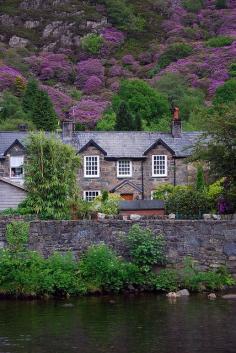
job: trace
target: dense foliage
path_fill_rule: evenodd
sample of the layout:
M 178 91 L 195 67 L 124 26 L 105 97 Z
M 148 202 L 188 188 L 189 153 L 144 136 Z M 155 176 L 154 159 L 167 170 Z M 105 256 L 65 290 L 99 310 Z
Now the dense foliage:
M 218 108 L 210 111 L 209 115 L 206 119 L 207 122 L 206 127 L 205 142 L 203 138 L 195 148 L 195 152 L 193 159 L 201 160 L 208 163 L 210 169 L 210 173 L 213 178 L 218 179 L 225 177 L 225 196 L 228 200 L 231 208 L 235 208 L 236 168 L 236 152 L 235 148 L 236 142 L 236 133 L 235 110 L 235 103 L 229 106 L 218 106 Z M 220 90 L 218 95 L 216 95 L 216 100 L 219 104 L 222 96 L 226 93 L 224 91 Z M 233 91 L 229 90 L 229 95 L 231 91 L 233 97 Z M 207 136 L 207 143 L 206 141 Z
M 33 214 L 38 214 L 44 218 L 51 218 L 55 219 L 68 218 L 70 214 L 70 203 L 76 196 L 77 181 L 76 180 L 77 170 L 80 164 L 80 160 L 75 151 L 70 145 L 63 144 L 56 136 L 46 136 L 43 132 L 30 135 L 27 144 L 27 159 L 25 167 L 25 182 L 28 192 L 27 200 L 24 203 L 29 212 Z
M 152 266 L 156 264 L 161 265 L 165 264 L 166 260 L 165 253 L 165 241 L 163 235 L 154 235 L 151 231 L 147 229 L 145 230 L 141 229 L 138 225 L 134 225 L 129 232 L 127 237 L 127 241 L 130 255 L 132 259 L 135 264 L 146 271 L 149 271 Z
M 224 179 L 219 180 L 213 184 L 207 185 L 205 184 L 203 168 L 200 165 L 197 169 L 196 181 L 194 186 L 175 186 L 171 184 L 164 184 L 159 186 L 156 190 L 154 194 L 154 199 L 161 199 L 165 201 L 166 205 L 166 209 L 168 213 L 174 213 L 179 218 L 186 218 L 190 219 L 201 218 L 204 213 L 219 212 L 218 206 L 220 199 L 224 192 L 223 183 L 224 185 Z
M 158 60 L 158 64 L 157 64 L 159 69 L 162 69 L 168 66 L 170 63 L 186 57 L 190 55 L 192 52 L 192 48 L 190 45 L 183 43 L 174 43 L 169 46 L 163 54 L 161 54 Z
M 172 291 L 181 288 L 188 288 L 194 291 L 200 291 L 205 289 L 214 290 L 221 289 L 224 285 L 232 286 L 235 282 L 225 269 L 221 268 L 217 271 L 199 272 L 189 258 L 182 270 L 164 269 L 157 274 L 151 271 L 150 267 L 143 271 L 143 264 L 153 265 L 158 258 L 156 248 L 160 250 L 160 243 L 153 243 L 143 258 L 144 251 L 140 249 L 142 242 L 148 240 L 148 244 L 152 236 L 149 231 L 144 238 L 144 231 L 137 228 L 132 230 L 128 238 L 132 237 L 132 231 L 136 234 L 138 253 L 133 253 L 136 259 L 143 259 L 137 263 L 130 263 L 117 256 L 114 251 L 110 249 L 104 244 L 94 245 L 88 249 L 78 261 L 69 253 L 63 254 L 55 253 L 46 259 L 37 253 L 27 249 L 29 230 L 29 224 L 22 222 L 14 222 L 7 227 L 7 237 L 8 247 L 0 250 L 0 294 L 18 297 L 51 295 L 58 296 L 81 295 L 89 293 L 102 292 L 115 292 L 126 290 L 130 287 L 138 289 L 143 288 L 147 290 Z M 137 237 L 139 231 L 141 238 Z M 136 245 L 131 241 L 132 246 Z
M 91 34 L 84 36 L 81 41 L 82 48 L 88 52 L 92 54 L 97 54 L 100 52 L 103 42 L 103 40 L 101 36 L 96 34 Z
M 169 105 L 166 96 L 160 93 L 155 90 L 145 82 L 141 80 L 124 80 L 121 84 L 118 94 L 114 96 L 112 106 L 116 114 L 121 114 L 119 110 L 122 108 L 126 110 L 125 116 L 126 125 L 130 119 L 129 125 L 131 124 L 130 128 L 126 129 L 132 130 L 135 126 L 140 127 L 140 119 L 143 124 L 146 122 L 148 126 L 156 122 L 163 117 L 170 114 Z M 128 113 L 129 117 L 126 117 Z

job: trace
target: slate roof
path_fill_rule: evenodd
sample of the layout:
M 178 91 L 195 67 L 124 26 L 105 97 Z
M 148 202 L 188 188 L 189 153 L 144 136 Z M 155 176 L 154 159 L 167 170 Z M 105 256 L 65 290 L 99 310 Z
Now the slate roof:
M 23 132 L 17 131 L 15 132 L 0 132 L 0 157 L 3 157 L 4 154 L 7 149 L 17 140 L 24 145 L 24 141 L 26 138 L 28 133 L 27 132 Z
M 160 200 L 135 200 L 131 201 L 120 201 L 119 204 L 119 209 L 124 211 L 127 210 L 146 210 L 163 209 L 165 208 L 165 204 L 164 201 Z
M 162 141 L 171 148 L 177 157 L 185 157 L 191 155 L 192 150 L 192 146 L 196 143 L 202 132 L 183 132 L 181 138 L 173 138 L 170 133 L 142 132 L 94 132 L 79 132 L 74 134 L 74 143 L 79 151 L 81 149 L 92 140 L 106 152 L 106 156 L 109 157 L 120 158 L 118 157 L 129 158 L 129 157 L 138 158 L 143 157 L 145 152 L 157 141 Z
M 201 134 L 201 132 L 183 132 L 181 138 L 173 138 L 170 133 L 146 132 L 100 132 L 92 131 L 90 132 L 76 132 L 73 136 L 73 143 L 76 149 L 79 151 L 87 144 L 92 141 L 106 152 L 106 157 L 117 158 L 142 158 L 145 156 L 145 152 L 154 144 L 158 141 L 163 141 L 164 144 L 170 147 L 173 151 L 176 157 L 186 157 L 191 155 L 192 147 L 197 141 Z M 28 133 L 24 132 L 0 132 L 0 157 L 3 157 L 5 151 L 13 144 L 15 140 L 19 140 L 23 145 Z

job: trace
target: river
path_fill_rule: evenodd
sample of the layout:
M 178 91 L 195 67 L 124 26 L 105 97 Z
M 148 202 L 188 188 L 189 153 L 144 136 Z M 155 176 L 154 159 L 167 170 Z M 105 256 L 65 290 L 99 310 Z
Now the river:
M 0 300 L 0 353 L 150 353 L 236 353 L 236 300 L 230 300 L 218 299 L 212 302 L 205 297 L 193 296 L 173 302 L 164 297 L 155 295 L 145 295 L 136 297 L 132 296 L 122 297 L 91 297 L 61 301 L 10 301 Z

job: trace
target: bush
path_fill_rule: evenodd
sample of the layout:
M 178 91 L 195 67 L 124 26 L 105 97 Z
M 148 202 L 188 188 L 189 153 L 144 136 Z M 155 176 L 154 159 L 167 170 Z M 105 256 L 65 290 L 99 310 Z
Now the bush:
M 82 96 L 82 92 L 80 90 L 76 89 L 72 89 L 70 92 L 70 96 L 74 99 L 78 101 L 80 100 Z
M 227 0 L 216 0 L 216 9 L 223 9 L 227 8 Z
M 230 65 L 229 72 L 230 77 L 235 78 L 236 78 L 236 62 L 234 63 L 233 63 Z
M 92 209 L 96 212 L 98 212 L 103 213 L 107 215 L 114 215 L 118 214 L 119 210 L 119 201 L 123 200 L 122 199 L 119 195 L 110 193 L 108 194 L 106 200 L 104 197 L 105 192 L 102 192 L 104 193 L 100 196 L 97 196 L 94 200 L 92 204 Z
M 216 105 L 214 106 L 227 104 L 231 102 L 236 102 L 236 79 L 232 78 L 233 79 L 228 80 L 225 84 L 217 88 L 214 99 L 213 100 L 213 104 Z
M 217 36 L 219 37 L 210 38 L 206 43 L 207 46 L 210 47 L 216 48 L 219 47 L 229 46 L 233 43 L 234 39 L 230 37 L 224 36 Z
M 134 263 L 146 271 L 149 271 L 151 266 L 158 264 L 161 265 L 165 264 L 166 260 L 165 253 L 165 241 L 163 235 L 156 235 L 152 234 L 150 230 L 146 229 L 141 229 L 138 225 L 134 225 L 130 230 L 127 237 L 127 243 L 131 257 Z
M 203 0 L 182 0 L 182 4 L 185 9 L 191 12 L 197 12 L 202 8 L 204 3 Z
M 100 35 L 92 33 L 85 36 L 81 39 L 81 45 L 83 49 L 92 54 L 97 54 L 99 53 L 103 43 L 103 39 Z
M 164 269 L 160 271 L 154 280 L 154 288 L 159 291 L 167 291 L 167 292 L 171 291 L 175 291 L 179 288 L 180 284 L 178 272 L 176 270 L 170 269 Z
M 172 44 L 166 49 L 164 53 L 160 55 L 158 62 L 158 65 L 159 69 L 162 69 L 166 67 L 171 63 L 188 56 L 191 54 L 193 49 L 192 48 L 190 45 L 183 43 L 175 43 L 173 44 Z
M 215 290 L 221 290 L 225 285 L 229 286 L 236 284 L 234 280 L 225 267 L 221 267 L 215 271 L 211 271 L 203 272 L 198 270 L 195 265 L 194 261 L 190 258 L 185 258 L 185 265 L 183 269 L 180 273 L 182 284 L 183 287 L 187 288 L 192 291 Z
M 96 130 L 101 131 L 111 131 L 115 130 L 116 118 L 116 114 L 113 112 L 108 112 L 103 115 L 102 119 L 101 119 L 97 122 L 96 129 Z
M 166 202 L 166 208 L 168 213 L 174 213 L 181 217 L 186 218 L 201 218 L 202 214 L 208 212 L 210 209 L 209 201 L 206 193 L 198 191 L 187 187 L 180 190 L 175 190 L 173 194 L 170 196 Z
M 118 258 L 115 253 L 104 244 L 96 245 L 90 247 L 83 257 L 80 263 L 80 275 L 82 279 L 86 284 L 89 291 L 100 290 L 109 290 L 118 291 L 123 288 L 129 283 L 135 282 L 135 278 L 137 277 L 138 271 L 135 265 L 128 263 L 126 263 Z

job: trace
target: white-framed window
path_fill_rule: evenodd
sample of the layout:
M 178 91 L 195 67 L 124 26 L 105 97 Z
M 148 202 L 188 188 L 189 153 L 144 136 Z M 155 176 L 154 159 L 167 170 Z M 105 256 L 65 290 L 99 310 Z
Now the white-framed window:
M 132 161 L 128 160 L 118 160 L 117 163 L 117 177 L 131 177 L 132 175 Z
M 100 161 L 99 156 L 84 156 L 84 177 L 95 178 L 96 178 L 100 176 Z
M 15 178 L 22 179 L 24 175 L 23 165 L 24 161 L 24 156 L 11 156 L 10 159 L 10 178 Z
M 97 196 L 101 195 L 101 191 L 99 190 L 88 190 L 83 192 L 83 196 L 84 200 L 89 201 L 87 202 L 92 202 Z
M 167 176 L 168 173 L 167 168 L 167 156 L 165 155 L 153 155 L 152 158 L 152 176 L 155 177 L 163 177 Z

